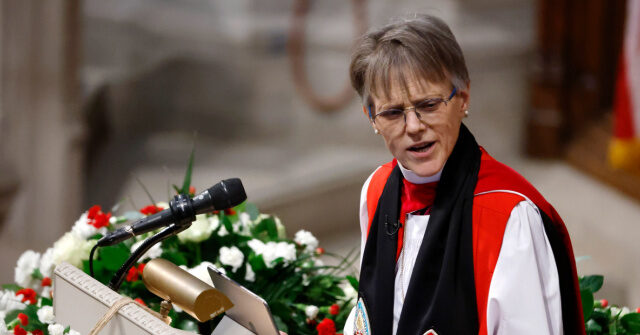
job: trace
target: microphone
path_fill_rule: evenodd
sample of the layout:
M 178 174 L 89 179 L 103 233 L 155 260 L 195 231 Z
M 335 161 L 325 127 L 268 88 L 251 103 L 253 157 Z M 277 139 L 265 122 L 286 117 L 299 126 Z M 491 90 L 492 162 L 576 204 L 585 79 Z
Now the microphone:
M 201 193 L 192 199 L 183 194 L 176 195 L 169 205 L 169 208 L 152 215 L 143 218 L 130 225 L 118 229 L 101 238 L 97 243 L 98 247 L 110 246 L 121 242 L 125 240 L 171 224 L 183 226 L 195 221 L 196 214 L 201 214 L 211 212 L 215 210 L 222 210 L 236 206 L 245 201 L 247 197 L 241 181 L 239 178 L 225 179 Z

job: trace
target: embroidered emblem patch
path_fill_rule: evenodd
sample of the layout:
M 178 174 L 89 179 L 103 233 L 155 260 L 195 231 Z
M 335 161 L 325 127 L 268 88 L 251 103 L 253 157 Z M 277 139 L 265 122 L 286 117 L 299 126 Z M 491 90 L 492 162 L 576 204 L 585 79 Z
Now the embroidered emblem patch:
M 432 329 L 429 330 L 422 335 L 439 335 Z
M 354 323 L 355 323 L 354 328 L 354 335 L 371 335 L 370 323 L 366 309 L 362 298 L 359 298 L 356 307 L 356 311 Z

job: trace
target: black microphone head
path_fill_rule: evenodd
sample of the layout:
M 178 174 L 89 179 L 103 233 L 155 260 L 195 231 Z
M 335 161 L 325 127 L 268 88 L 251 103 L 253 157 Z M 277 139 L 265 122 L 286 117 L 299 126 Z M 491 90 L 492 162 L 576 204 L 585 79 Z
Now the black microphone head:
M 233 207 L 238 205 L 245 201 L 247 198 L 244 188 L 240 179 L 238 178 L 230 178 L 232 179 L 227 179 L 220 182 L 208 189 L 208 191 L 211 196 L 213 206 L 215 210 L 221 210 Z

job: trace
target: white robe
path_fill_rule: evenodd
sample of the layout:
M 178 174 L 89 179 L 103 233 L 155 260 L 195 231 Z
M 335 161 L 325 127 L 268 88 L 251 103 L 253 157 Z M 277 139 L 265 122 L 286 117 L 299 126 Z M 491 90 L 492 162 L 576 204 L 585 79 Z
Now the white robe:
M 500 252 L 489 287 L 486 321 L 488 334 L 502 335 L 513 334 L 524 335 L 563 334 L 562 315 L 558 272 L 552 250 L 544 229 L 542 220 L 537 208 L 528 198 L 520 194 L 525 199 L 514 207 L 507 222 Z M 394 292 L 393 333 L 395 335 L 403 303 L 402 292 L 406 293 L 417 256 L 429 219 L 429 215 L 417 215 L 407 214 L 405 222 L 405 234 L 402 254 L 396 265 L 396 272 Z M 361 254 L 363 256 L 369 222 L 366 199 L 367 191 L 372 174 L 365 183 L 362 190 L 360 204 Z M 439 181 L 440 173 L 430 177 L 420 177 L 400 165 L 401 171 L 406 179 L 415 184 Z M 344 335 L 352 335 L 355 310 L 352 310 L 344 329 Z M 506 190 L 497 190 L 492 192 L 518 193 Z M 400 271 L 401 261 L 404 261 L 403 271 Z

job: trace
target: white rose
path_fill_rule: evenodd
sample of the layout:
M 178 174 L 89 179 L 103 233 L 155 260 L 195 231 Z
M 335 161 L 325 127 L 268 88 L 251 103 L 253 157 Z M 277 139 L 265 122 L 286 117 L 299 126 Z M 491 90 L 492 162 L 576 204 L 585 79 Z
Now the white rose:
M 0 291 L 0 311 L 7 313 L 17 309 L 22 309 L 27 308 L 25 304 L 21 302 L 22 297 L 16 296 L 14 291 L 9 290 Z
M 319 307 L 313 305 L 309 305 L 305 307 L 305 313 L 308 318 L 313 320 L 314 319 L 316 318 L 319 311 Z
M 52 293 L 53 289 L 52 286 L 46 286 L 42 288 L 42 292 L 41 292 L 40 296 L 48 298 L 50 298 L 52 297 Z
M 233 227 L 235 232 L 241 235 L 250 236 L 251 234 L 251 228 L 253 224 L 252 222 L 249 214 L 245 212 L 243 212 L 238 215 L 238 221 L 235 223 Z
M 57 265 L 64 261 L 65 261 L 78 268 L 82 266 L 82 261 L 88 259 L 91 248 L 97 243 L 97 240 L 85 240 L 70 232 L 68 232 L 53 244 L 53 262 Z
M 344 281 L 344 282 L 339 285 L 339 286 L 343 291 L 345 295 L 344 298 L 345 301 L 350 301 L 354 302 L 357 298 L 357 294 L 358 294 L 348 281 Z
M 161 243 L 156 243 L 146 252 L 143 255 L 140 259 L 140 261 L 142 261 L 146 259 L 153 259 L 157 258 L 161 256 L 163 251 L 161 247 Z M 131 246 L 131 252 L 133 252 L 141 246 L 141 245 L 146 241 L 142 240 L 135 243 Z
M 222 247 L 219 252 L 220 254 L 220 263 L 225 265 L 232 266 L 232 272 L 236 272 L 239 267 L 243 264 L 244 259 L 244 255 L 237 247 L 233 246 L 230 248 L 226 247 Z
M 205 214 L 196 215 L 196 219 L 189 228 L 178 234 L 178 237 L 181 242 L 201 242 L 209 238 L 213 230 L 212 225 L 210 221 Z
M 254 282 L 255 280 L 255 273 L 249 263 L 247 263 L 246 266 L 246 272 L 245 277 L 244 279 L 249 282 Z
M 207 270 L 208 266 L 213 266 L 213 264 L 209 262 L 205 261 L 195 267 L 190 269 L 187 268 L 183 266 L 179 266 L 188 272 L 202 281 L 212 286 L 213 286 L 212 280 L 211 279 Z M 224 269 L 217 269 L 224 273 Z
M 40 260 L 40 262 L 39 269 L 42 275 L 46 277 L 52 277 L 53 273 L 53 269 L 55 268 L 55 265 L 53 261 L 53 255 L 54 249 L 52 248 L 48 248 L 42 256 Z
M 99 233 L 103 235 L 107 234 L 107 228 L 103 227 L 99 229 L 91 225 L 87 217 L 87 211 L 81 215 L 81 216 L 75 223 L 71 231 L 79 237 L 83 239 L 86 239 L 94 235 Z
M 38 281 L 32 278 L 32 274 L 35 269 L 39 267 L 40 261 L 40 253 L 30 250 L 28 250 L 22 254 L 18 260 L 15 268 L 14 279 L 15 283 L 23 287 L 30 287 L 35 285 Z
M 264 261 L 267 267 L 271 268 L 273 266 L 272 262 L 279 258 L 283 258 L 285 263 L 287 263 L 296 259 L 296 252 L 295 245 L 285 242 L 269 242 L 265 244 L 259 240 L 253 239 L 248 242 L 248 246 L 258 255 L 262 255 Z
M 294 241 L 300 245 L 305 246 L 305 250 L 308 252 L 313 252 L 318 246 L 318 240 L 309 232 L 305 230 L 300 230 L 295 234 Z
M 63 335 L 65 327 L 63 325 L 59 324 L 55 323 L 57 324 L 50 324 L 48 327 L 48 331 L 50 335 Z
M 44 306 L 38 310 L 37 313 L 38 319 L 43 323 L 49 324 L 53 324 L 55 318 L 53 312 L 53 307 L 49 306 Z

